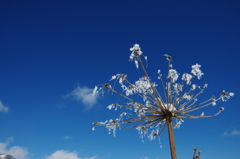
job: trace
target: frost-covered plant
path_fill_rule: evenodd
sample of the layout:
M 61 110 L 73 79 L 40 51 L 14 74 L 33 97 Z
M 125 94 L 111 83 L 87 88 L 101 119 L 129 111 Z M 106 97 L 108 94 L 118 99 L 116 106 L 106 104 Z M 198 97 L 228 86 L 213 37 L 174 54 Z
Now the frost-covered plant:
M 168 74 L 164 80 L 159 69 L 157 72 L 161 87 L 162 88 L 160 93 L 156 83 L 151 80 L 141 59 L 147 60 L 147 56 L 143 56 L 140 45 L 136 44 L 129 50 L 131 51 L 130 60 L 134 62 L 137 68 L 141 67 L 145 75 L 133 83 L 132 83 L 127 79 L 127 75 L 123 74 L 117 74 L 111 77 L 110 81 L 114 80 L 118 82 L 123 91 L 116 91 L 115 86 L 112 87 L 109 83 L 96 86 L 92 94 L 95 95 L 100 92 L 103 92 L 104 88 L 117 94 L 130 101 L 124 105 L 116 103 L 110 105 L 106 108 L 117 110 L 118 107 L 126 108 L 126 112 L 121 113 L 119 117 L 115 119 L 106 120 L 105 122 L 94 122 L 93 125 L 104 126 L 109 130 L 110 134 L 112 130 L 115 137 L 117 127 L 122 128 L 136 128 L 141 138 L 146 136 L 151 140 L 152 140 L 161 135 L 165 128 L 168 127 L 168 132 L 172 159 L 177 159 L 174 139 L 173 128 L 179 128 L 183 121 L 183 119 L 191 119 L 211 117 L 217 116 L 225 108 L 220 108 L 216 114 L 208 116 L 205 116 L 203 112 L 200 116 L 195 116 L 188 114 L 194 111 L 211 105 L 215 106 L 218 101 L 225 101 L 234 95 L 235 93 L 223 91 L 219 97 L 212 96 L 207 100 L 202 102 L 198 102 L 197 98 L 207 88 L 207 84 L 201 87 L 193 83 L 193 78 L 201 79 L 203 73 L 200 69 L 202 65 L 196 64 L 192 66 L 191 74 L 187 73 L 182 74 L 181 80 L 178 84 L 178 79 L 180 75 L 175 69 L 172 69 L 172 56 L 164 54 L 168 62 Z M 132 95 L 137 95 L 144 101 L 137 101 L 129 97 Z

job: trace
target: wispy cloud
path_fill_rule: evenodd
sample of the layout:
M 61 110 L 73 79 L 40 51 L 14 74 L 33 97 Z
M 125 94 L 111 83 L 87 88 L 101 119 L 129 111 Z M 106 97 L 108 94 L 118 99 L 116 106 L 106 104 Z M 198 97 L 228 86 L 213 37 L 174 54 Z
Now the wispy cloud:
M 139 158 L 142 159 L 148 159 L 148 157 L 143 157 L 145 158 Z
M 84 105 L 86 109 L 90 109 L 94 106 L 93 105 L 97 103 L 98 96 L 94 96 L 92 95 L 93 89 L 94 88 L 89 88 L 85 86 L 82 87 L 78 86 L 76 87 L 78 88 L 76 88 L 69 94 L 63 97 L 66 98 L 71 98 L 84 104 Z
M 0 101 L 0 112 L 8 112 L 9 110 L 9 108 L 3 105 L 2 101 Z
M 11 136 L 10 139 L 9 137 L 5 143 L 0 143 L 0 152 L 6 154 L 12 155 L 14 157 L 18 159 L 27 159 L 28 150 L 27 149 L 23 147 L 15 146 L 8 148 L 7 148 L 9 145 L 14 139 Z
M 78 158 L 78 153 L 74 152 L 71 152 L 63 150 L 59 150 L 55 152 L 46 158 L 47 159 L 84 159 L 79 157 Z M 86 159 L 97 159 L 97 158 L 95 155 L 94 157 L 88 158 L 83 158 Z
M 72 139 L 74 137 L 70 136 L 64 136 L 63 139 Z
M 57 104 L 56 106 L 61 109 L 62 108 L 66 108 L 68 106 L 66 104 L 62 102 L 62 103 Z
M 233 130 L 227 131 L 226 131 L 221 135 L 226 136 L 233 136 L 240 135 L 240 130 L 234 129 Z

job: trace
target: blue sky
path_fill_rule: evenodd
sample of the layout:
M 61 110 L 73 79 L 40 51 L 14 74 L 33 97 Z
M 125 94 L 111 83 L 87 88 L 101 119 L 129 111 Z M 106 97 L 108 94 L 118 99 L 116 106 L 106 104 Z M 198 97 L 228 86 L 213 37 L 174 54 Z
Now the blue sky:
M 69 1 L 55 0 L 30 1 L 2 0 L 0 4 L 0 102 L 0 153 L 10 153 L 18 159 L 120 159 L 170 159 L 167 131 L 159 138 L 163 149 L 159 149 L 159 140 L 150 142 L 147 138 L 143 144 L 135 129 L 118 130 L 116 137 L 109 135 L 107 129 L 103 127 L 96 127 L 96 131 L 92 131 L 92 122 L 118 117 L 121 112 L 110 111 L 105 107 L 114 102 L 124 102 L 121 97 L 107 93 L 103 96 L 92 97 L 91 92 L 95 85 L 108 82 L 112 75 L 119 73 L 127 74 L 133 82 L 143 75 L 142 71 L 136 68 L 133 62 L 129 62 L 130 48 L 136 43 L 140 44 L 144 55 L 148 56 L 148 72 L 152 79 L 157 81 L 157 69 L 167 70 L 167 63 L 164 54 L 173 55 L 173 66 L 180 73 L 191 72 L 191 65 L 201 63 L 204 75 L 199 82 L 200 86 L 206 83 L 210 85 L 199 100 L 207 99 L 213 95 L 217 96 L 224 90 L 235 93 L 234 97 L 227 102 L 220 102 L 215 107 L 211 106 L 202 110 L 206 115 L 215 113 L 221 106 L 226 108 L 218 117 L 205 119 L 185 120 L 180 129 L 175 129 L 175 135 L 178 159 L 191 158 L 195 146 L 202 151 L 202 159 L 216 158 L 221 159 L 229 158 L 234 159 L 240 158 L 239 151 L 240 134 L 239 111 L 239 85 L 240 77 L 237 73 L 240 67 L 239 61 L 240 57 L 240 2 L 236 0 L 228 0 L 174 1 L 154 0 L 150 1 L 138 0 L 127 1 L 105 0 L 73 0 Z

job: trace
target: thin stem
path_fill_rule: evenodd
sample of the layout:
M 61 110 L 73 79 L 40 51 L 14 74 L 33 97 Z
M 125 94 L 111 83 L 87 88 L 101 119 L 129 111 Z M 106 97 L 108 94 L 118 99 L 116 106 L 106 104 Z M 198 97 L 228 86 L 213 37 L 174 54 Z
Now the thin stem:
M 105 84 L 108 89 L 117 94 L 133 102 L 134 103 L 136 103 L 145 108 L 146 108 L 150 109 L 155 110 L 155 109 L 150 108 L 145 105 L 142 104 L 130 98 L 129 98 L 126 96 L 116 91 L 109 86 L 109 84 Z
M 168 130 L 169 139 L 170 147 L 171 155 L 171 159 L 177 159 L 176 149 L 175 144 L 174 135 L 172 123 L 173 123 L 172 120 L 172 118 L 170 118 L 167 120 Z
M 138 59 L 145 74 L 148 80 L 150 81 L 150 77 L 149 77 L 145 68 L 139 55 L 138 58 Z M 151 82 L 150 83 L 151 87 L 154 92 L 155 90 L 155 92 L 161 100 L 161 103 L 163 103 L 163 101 L 159 93 L 155 87 L 153 86 Z M 163 105 L 159 104 L 161 105 L 159 105 L 161 110 L 165 113 L 166 113 L 164 108 Z M 160 103 L 159 99 L 157 97 L 156 100 Z

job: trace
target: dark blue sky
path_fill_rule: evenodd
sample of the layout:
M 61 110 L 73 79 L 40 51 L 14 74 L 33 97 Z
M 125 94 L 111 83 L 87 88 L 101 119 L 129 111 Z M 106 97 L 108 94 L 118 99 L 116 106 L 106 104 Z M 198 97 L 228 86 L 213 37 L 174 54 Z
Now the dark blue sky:
M 202 65 L 204 76 L 200 83 L 208 83 L 209 87 L 203 95 L 203 99 L 219 94 L 223 89 L 235 93 L 235 97 L 226 103 L 219 103 L 217 108 L 204 109 L 205 114 L 215 112 L 221 105 L 226 109 L 221 115 L 215 118 L 190 121 L 186 120 L 182 127 L 176 131 L 177 149 L 179 153 L 179 159 L 191 156 L 193 147 L 199 147 L 204 153 L 203 159 L 209 159 L 217 155 L 219 159 L 231 158 L 236 159 L 240 157 L 236 150 L 240 148 L 236 141 L 239 142 L 240 126 L 238 120 L 239 102 L 238 98 L 240 77 L 237 73 L 240 67 L 240 0 L 203 0 L 199 1 L 193 0 L 174 1 L 170 0 L 128 0 L 117 1 L 113 0 L 75 0 L 67 1 L 59 0 L 37 1 L 21 0 L 1 0 L 0 6 L 0 100 L 5 108 L 9 108 L 9 112 L 0 111 L 0 127 L 5 130 L 0 132 L 0 143 L 7 145 L 9 137 L 15 138 L 10 145 L 1 151 L 9 152 L 12 146 L 18 146 L 28 148 L 28 159 L 38 159 L 46 157 L 59 150 L 75 151 L 79 153 L 79 158 L 98 156 L 94 158 L 109 159 L 129 158 L 138 159 L 166 159 L 169 155 L 167 136 L 161 137 L 162 151 L 158 146 L 158 141 L 142 143 L 135 130 L 121 130 L 115 138 L 109 136 L 104 128 L 97 128 L 96 133 L 91 131 L 91 121 L 102 121 L 115 117 L 105 107 L 115 100 L 121 102 L 120 98 L 109 95 L 96 99 L 95 103 L 84 102 L 82 98 L 69 97 L 74 89 L 91 90 L 95 85 L 108 82 L 112 75 L 119 73 L 126 73 L 133 82 L 143 75 L 141 71 L 136 69 L 133 63 L 128 61 L 130 53 L 129 48 L 136 43 L 140 44 L 144 55 L 148 55 L 148 70 L 152 79 L 157 79 L 157 70 L 166 71 L 167 65 L 164 54 L 173 55 L 173 65 L 179 73 L 191 72 L 191 65 L 198 63 Z M 130 156 L 124 145 L 135 147 Z M 103 145 L 106 141 L 107 149 L 99 148 L 99 141 Z M 223 154 L 217 154 L 224 151 L 228 151 Z M 71 135 L 67 140 L 63 138 Z M 185 148 L 181 148 L 181 142 Z

